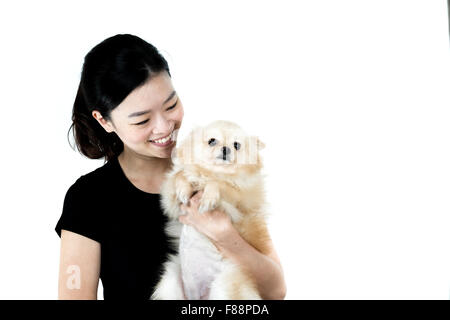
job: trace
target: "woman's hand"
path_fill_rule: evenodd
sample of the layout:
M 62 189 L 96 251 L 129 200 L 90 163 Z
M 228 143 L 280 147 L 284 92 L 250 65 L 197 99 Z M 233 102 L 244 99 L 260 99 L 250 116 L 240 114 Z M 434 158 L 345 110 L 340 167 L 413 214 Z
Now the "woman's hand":
M 217 209 L 208 211 L 201 213 L 198 212 L 199 202 L 204 191 L 200 191 L 192 196 L 187 205 L 181 204 L 180 209 L 186 214 L 179 217 L 179 222 L 184 224 L 193 226 L 198 231 L 202 233 L 212 240 L 213 242 L 218 243 L 224 239 L 226 239 L 231 232 L 233 232 L 234 228 L 231 222 L 229 215 L 222 211 Z
M 255 280 L 259 293 L 263 299 L 284 299 L 286 294 L 286 285 L 280 262 L 271 241 L 270 242 L 271 251 L 269 255 L 264 255 L 242 238 L 237 230 L 231 222 L 230 217 L 225 213 L 219 210 L 215 210 L 207 211 L 202 214 L 198 212 L 199 202 L 203 193 L 201 190 L 191 198 L 187 205 L 181 205 L 181 210 L 187 213 L 179 218 L 179 222 L 195 227 L 197 231 L 201 232 L 211 239 L 213 243 L 222 255 L 228 258 L 238 265 L 242 266 L 248 270 Z

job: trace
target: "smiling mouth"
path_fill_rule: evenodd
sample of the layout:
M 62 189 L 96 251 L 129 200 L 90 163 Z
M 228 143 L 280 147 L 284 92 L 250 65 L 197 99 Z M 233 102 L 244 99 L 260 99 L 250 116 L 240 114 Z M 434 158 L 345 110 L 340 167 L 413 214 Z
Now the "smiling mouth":
M 149 141 L 154 143 L 163 144 L 170 140 L 172 138 L 174 131 L 174 129 L 168 136 L 158 139 L 153 140 L 149 140 Z

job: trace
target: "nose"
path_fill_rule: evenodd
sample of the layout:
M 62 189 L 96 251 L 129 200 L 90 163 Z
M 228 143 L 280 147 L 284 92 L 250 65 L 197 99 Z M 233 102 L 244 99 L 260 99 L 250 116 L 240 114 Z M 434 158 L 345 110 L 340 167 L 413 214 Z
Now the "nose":
M 227 155 L 231 153 L 231 151 L 229 147 L 224 146 L 223 148 L 222 146 L 222 154 L 224 159 L 225 159 Z
M 155 126 L 153 132 L 155 136 L 168 133 L 171 128 L 171 124 L 170 123 L 165 117 L 160 115 L 156 115 L 155 124 Z

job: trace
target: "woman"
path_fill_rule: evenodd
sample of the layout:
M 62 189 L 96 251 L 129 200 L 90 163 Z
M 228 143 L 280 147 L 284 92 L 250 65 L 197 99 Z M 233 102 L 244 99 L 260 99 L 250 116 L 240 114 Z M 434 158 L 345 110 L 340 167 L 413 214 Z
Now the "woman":
M 105 165 L 82 176 L 68 189 L 64 201 L 63 211 L 55 229 L 61 239 L 60 264 L 58 294 L 59 299 L 97 299 L 98 280 L 102 279 L 104 299 L 122 298 L 133 299 L 149 299 L 158 281 L 168 253 L 174 253 L 164 231 L 166 220 L 159 205 L 159 189 L 165 173 L 171 166 L 171 152 L 177 143 L 171 139 L 164 143 L 160 139 L 168 137 L 181 126 L 184 113 L 182 103 L 172 85 L 168 64 L 155 47 L 136 36 L 125 34 L 120 34 L 105 40 L 93 48 L 85 57 L 79 88 L 73 107 L 72 124 L 76 144 L 79 151 L 88 158 L 94 159 L 105 158 Z M 202 192 L 193 195 L 185 210 L 187 214 L 179 221 L 193 226 L 210 238 L 223 255 L 248 269 L 254 277 L 261 295 L 265 299 L 284 299 L 286 289 L 282 268 L 275 249 L 268 255 L 263 255 L 241 238 L 232 224 L 227 214 L 218 210 L 210 211 L 203 215 L 198 214 L 198 200 Z

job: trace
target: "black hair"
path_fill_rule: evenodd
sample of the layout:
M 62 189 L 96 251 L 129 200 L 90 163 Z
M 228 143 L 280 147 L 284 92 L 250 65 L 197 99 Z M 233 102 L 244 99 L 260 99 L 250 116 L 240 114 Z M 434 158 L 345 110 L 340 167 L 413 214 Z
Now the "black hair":
M 118 34 L 104 40 L 89 51 L 85 57 L 82 69 L 80 82 L 72 111 L 72 122 L 68 134 L 73 127 L 75 142 L 78 150 L 84 155 L 91 159 L 105 158 L 105 162 L 118 155 L 123 151 L 123 143 L 115 132 L 108 133 L 92 115 L 92 110 L 98 110 L 105 120 L 111 120 L 110 113 L 135 89 L 143 85 L 152 77 L 165 70 L 171 76 L 167 62 L 154 46 L 140 38 L 130 34 Z

